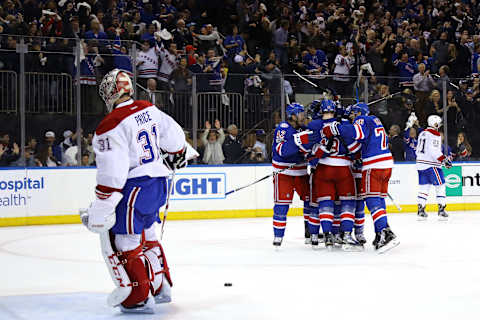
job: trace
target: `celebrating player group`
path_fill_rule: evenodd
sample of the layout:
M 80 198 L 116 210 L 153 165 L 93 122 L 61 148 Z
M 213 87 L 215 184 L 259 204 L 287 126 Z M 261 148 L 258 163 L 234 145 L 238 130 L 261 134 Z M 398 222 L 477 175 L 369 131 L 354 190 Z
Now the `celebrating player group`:
M 363 233 L 365 217 L 364 210 L 365 204 L 371 213 L 375 229 L 374 249 L 381 253 L 397 246 L 400 242 L 388 224 L 385 200 L 388 193 L 388 184 L 392 171 L 393 159 L 388 146 L 387 134 L 379 118 L 369 114 L 368 104 L 360 102 L 346 108 L 329 99 L 314 100 L 308 110 L 308 120 L 304 106 L 296 103 L 286 106 L 287 121 L 279 124 L 274 134 L 273 155 L 274 180 L 274 212 L 273 221 L 274 237 L 273 246 L 281 246 L 287 222 L 287 214 L 295 191 L 304 203 L 305 236 L 306 242 L 317 248 L 323 237 L 327 250 L 337 245 L 346 251 L 361 251 L 366 240 Z M 419 160 L 420 191 L 419 196 L 419 217 L 424 217 L 425 202 L 430 184 L 436 185 L 439 202 L 439 216 L 448 216 L 444 210 L 445 189 L 443 175 L 438 168 L 443 164 L 449 165 L 449 161 L 438 149 L 442 143 L 433 137 L 439 137 L 438 129 L 442 121 L 433 117 L 428 119 L 430 127 L 421 136 L 421 141 L 436 152 L 420 149 Z

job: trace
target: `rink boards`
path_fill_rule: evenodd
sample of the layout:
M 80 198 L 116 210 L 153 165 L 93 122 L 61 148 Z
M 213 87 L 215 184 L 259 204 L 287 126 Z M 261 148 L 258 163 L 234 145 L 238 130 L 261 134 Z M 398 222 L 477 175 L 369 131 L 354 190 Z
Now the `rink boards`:
M 79 223 L 78 209 L 88 207 L 95 197 L 94 193 L 96 168 L 35 168 L 17 169 L 3 168 L 0 172 L 0 226 L 44 224 Z M 168 219 L 198 219 L 263 217 L 272 215 L 273 201 L 273 183 L 271 178 L 245 189 L 226 196 L 228 191 L 250 183 L 271 173 L 272 168 L 270 164 L 254 165 L 191 166 L 176 173 Z M 448 211 L 480 210 L 480 163 L 475 162 L 457 163 L 452 169 L 444 170 L 446 178 Z M 396 164 L 393 170 L 388 191 L 402 207 L 402 212 L 416 212 L 417 180 L 417 172 L 414 163 Z M 289 215 L 302 215 L 302 203 L 296 196 Z M 436 210 L 433 188 L 430 193 L 427 209 Z M 387 200 L 388 212 L 398 212 L 391 202 Z

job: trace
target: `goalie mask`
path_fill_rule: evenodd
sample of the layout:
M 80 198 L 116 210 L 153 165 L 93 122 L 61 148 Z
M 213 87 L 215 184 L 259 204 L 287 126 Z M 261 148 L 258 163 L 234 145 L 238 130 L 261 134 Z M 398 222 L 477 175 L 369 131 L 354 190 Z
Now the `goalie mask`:
M 105 75 L 100 84 L 99 89 L 99 93 L 101 97 L 105 103 L 107 107 L 108 112 L 111 112 L 113 110 L 116 101 L 126 94 L 133 97 L 134 91 L 133 85 L 130 78 L 127 73 L 118 69 L 114 69 Z

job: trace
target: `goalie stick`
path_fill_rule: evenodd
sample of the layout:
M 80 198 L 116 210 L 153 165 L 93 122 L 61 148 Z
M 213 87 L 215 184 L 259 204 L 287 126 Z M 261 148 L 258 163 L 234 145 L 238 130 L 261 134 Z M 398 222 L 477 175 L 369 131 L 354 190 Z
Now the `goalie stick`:
M 168 186 L 168 191 L 165 208 L 163 214 L 162 224 L 161 225 L 160 240 L 162 240 L 164 232 L 164 227 L 166 223 L 167 216 L 170 202 L 170 197 L 174 183 L 175 173 L 176 175 L 176 170 L 173 170 L 171 177 L 170 182 Z

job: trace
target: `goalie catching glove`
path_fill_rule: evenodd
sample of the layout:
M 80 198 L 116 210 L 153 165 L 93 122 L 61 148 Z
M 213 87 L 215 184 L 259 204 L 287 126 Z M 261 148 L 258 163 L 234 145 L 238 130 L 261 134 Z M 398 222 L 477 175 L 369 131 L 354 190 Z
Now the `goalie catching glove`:
M 181 169 L 186 167 L 188 163 L 187 156 L 187 147 L 184 147 L 181 151 L 174 153 L 170 153 L 163 150 L 162 149 L 163 155 L 163 162 L 167 168 L 171 171 Z

